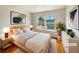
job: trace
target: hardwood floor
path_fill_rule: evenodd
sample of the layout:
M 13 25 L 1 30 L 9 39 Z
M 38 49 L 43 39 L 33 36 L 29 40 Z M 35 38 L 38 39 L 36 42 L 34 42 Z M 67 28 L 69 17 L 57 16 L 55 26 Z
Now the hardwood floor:
M 52 37 L 52 39 L 56 40 L 57 49 L 58 53 L 64 53 L 64 48 L 62 44 L 61 39 L 55 38 L 57 37 Z
M 59 53 L 64 53 L 64 49 L 62 44 L 60 40 L 56 40 L 57 50 Z
M 6 49 L 5 48 L 5 53 L 10 53 L 16 50 L 18 48 L 14 45 L 12 45 L 12 46 Z

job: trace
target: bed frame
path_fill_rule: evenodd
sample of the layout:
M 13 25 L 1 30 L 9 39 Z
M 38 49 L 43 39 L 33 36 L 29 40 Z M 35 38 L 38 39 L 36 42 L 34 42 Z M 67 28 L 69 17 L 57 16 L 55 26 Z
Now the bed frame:
M 33 51 L 32 50 L 25 47 L 16 42 L 16 41 L 13 40 L 11 41 L 12 43 L 13 44 L 17 47 L 23 51 L 27 53 L 33 53 Z M 27 26 L 10 26 L 10 31 L 12 31 L 12 29 L 22 28 L 29 27 Z M 50 40 L 49 39 L 47 47 L 45 47 L 47 48 L 43 50 L 45 51 L 42 52 L 47 53 L 48 53 L 50 46 L 51 42 L 50 44 Z M 9 32 L 12 34 L 14 33 Z
M 25 47 L 19 44 L 15 41 L 11 41 L 12 43 L 13 44 L 21 50 L 26 53 L 33 53 L 33 51 L 32 50 Z M 50 41 L 49 41 L 47 46 L 45 50 L 44 49 L 43 53 L 48 53 L 50 46 Z

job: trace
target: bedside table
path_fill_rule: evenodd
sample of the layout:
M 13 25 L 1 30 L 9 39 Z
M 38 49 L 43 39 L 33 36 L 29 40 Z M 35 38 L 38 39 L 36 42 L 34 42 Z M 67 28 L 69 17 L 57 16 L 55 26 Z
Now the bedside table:
M 9 47 L 13 45 L 10 43 L 13 39 L 11 38 L 3 38 L 1 39 L 0 40 L 1 45 L 0 43 L 1 48 L 0 46 L 0 52 L 2 53 L 6 52 L 4 50 Z

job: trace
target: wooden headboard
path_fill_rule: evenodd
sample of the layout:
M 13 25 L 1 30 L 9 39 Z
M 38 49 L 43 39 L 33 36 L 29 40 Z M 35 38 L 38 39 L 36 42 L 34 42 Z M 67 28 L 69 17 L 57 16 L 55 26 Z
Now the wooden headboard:
M 23 26 L 10 26 L 10 30 L 11 29 L 23 28 L 28 27 L 25 25 Z
M 10 35 L 14 34 L 13 33 L 13 29 L 19 29 L 20 27 L 20 29 L 24 28 L 28 28 L 29 27 L 25 25 L 21 25 L 19 26 L 10 26 Z

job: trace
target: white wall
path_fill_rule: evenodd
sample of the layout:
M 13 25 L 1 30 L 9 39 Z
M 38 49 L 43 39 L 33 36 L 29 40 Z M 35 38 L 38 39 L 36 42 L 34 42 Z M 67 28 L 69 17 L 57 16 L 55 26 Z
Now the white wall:
M 37 20 L 36 19 L 37 16 L 55 16 L 55 23 L 57 24 L 59 22 L 65 23 L 65 8 L 59 8 L 61 9 L 51 10 L 50 10 L 42 12 L 32 13 L 32 21 L 33 19 L 32 24 L 33 24 L 35 29 L 37 29 L 36 26 L 37 28 L 36 24 Z
M 51 31 L 47 30 L 38 30 L 36 24 L 37 22 L 36 17 L 39 16 L 50 16 L 48 15 L 53 16 L 57 17 L 54 19 L 56 19 L 55 23 L 57 24 L 59 22 L 65 23 L 66 22 L 65 15 L 66 15 L 65 12 L 66 11 L 65 8 L 59 8 L 61 9 L 51 10 L 40 12 L 32 13 L 32 24 L 34 25 L 34 29 L 39 32 L 50 33 L 52 37 L 53 36 L 56 36 L 57 34 L 56 30 Z
M 79 37 L 79 30 L 77 30 L 70 27 L 72 26 L 70 20 L 70 15 L 69 14 L 71 10 L 75 7 L 75 5 L 71 5 L 67 7 L 66 14 L 67 20 L 66 18 L 67 22 L 66 20 L 67 27 L 68 29 L 72 29 L 75 33 L 76 36 Z
M 2 28 L 10 25 L 10 11 L 14 11 L 25 14 L 26 16 L 26 25 L 29 25 L 31 23 L 31 19 L 30 12 L 27 11 L 27 9 L 25 10 L 21 8 L 14 6 L 0 6 L 0 34 L 2 32 Z
M 31 12 L 38 12 L 42 11 L 53 10 L 65 7 L 65 5 L 49 5 L 51 6 L 47 5 L 0 5 L 0 32 L 3 32 L 1 31 L 2 29 L 2 28 L 10 25 L 10 11 L 14 11 L 22 13 L 26 15 L 26 23 L 27 25 L 31 24 Z

